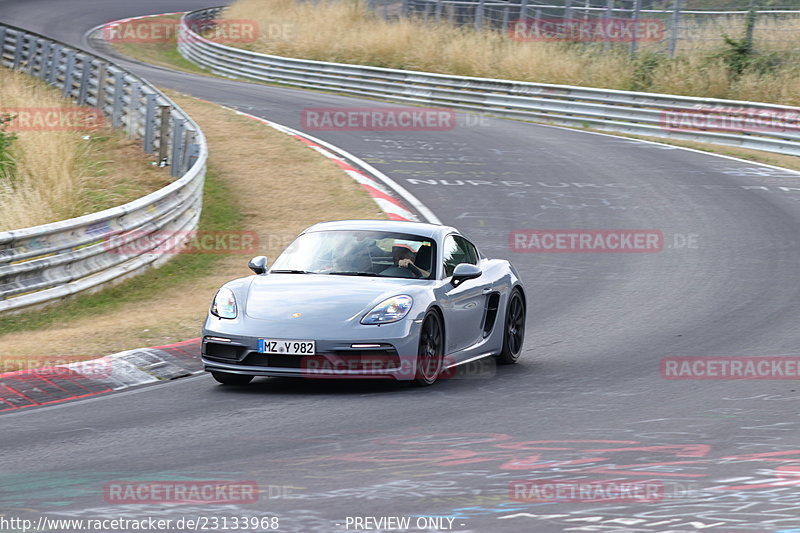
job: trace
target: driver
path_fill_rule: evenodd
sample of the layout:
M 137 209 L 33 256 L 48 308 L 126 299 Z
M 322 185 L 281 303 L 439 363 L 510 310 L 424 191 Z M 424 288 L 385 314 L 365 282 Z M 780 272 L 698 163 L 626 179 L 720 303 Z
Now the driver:
M 427 278 L 431 272 L 419 268 L 419 267 L 414 264 L 415 253 L 407 246 L 403 245 L 397 245 L 393 247 L 392 253 L 394 264 L 398 267 L 408 269 L 415 277 L 422 278 Z

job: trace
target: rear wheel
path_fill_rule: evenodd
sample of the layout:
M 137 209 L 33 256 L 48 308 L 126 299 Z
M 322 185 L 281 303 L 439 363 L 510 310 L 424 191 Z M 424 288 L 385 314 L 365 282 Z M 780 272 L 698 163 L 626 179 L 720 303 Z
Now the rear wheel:
M 214 379 L 218 382 L 222 384 L 229 385 L 244 385 L 248 384 L 252 380 L 254 376 L 250 375 L 226 373 L 222 372 L 211 372 Z
M 425 317 L 422 324 L 420 335 L 420 339 L 416 364 L 416 372 L 415 381 L 418 385 L 427 386 L 433 384 L 441 373 L 444 359 L 443 355 L 444 351 L 444 333 L 440 317 L 435 311 L 430 311 Z
M 497 361 L 502 364 L 512 364 L 517 362 L 521 353 L 524 340 L 526 313 L 524 300 L 519 290 L 514 289 L 511 294 L 507 308 L 504 323 L 504 335 L 502 352 L 497 357 Z

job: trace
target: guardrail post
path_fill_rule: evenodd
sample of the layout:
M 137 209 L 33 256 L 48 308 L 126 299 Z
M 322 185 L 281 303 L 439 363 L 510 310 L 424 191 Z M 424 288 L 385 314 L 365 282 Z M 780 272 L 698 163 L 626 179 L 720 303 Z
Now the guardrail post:
M 76 53 L 72 50 L 67 51 L 67 62 L 64 74 L 64 78 L 62 90 L 63 97 L 70 97 L 72 92 L 73 74 L 75 63 Z
M 163 104 L 159 106 L 160 110 L 159 147 L 159 166 L 166 166 L 168 163 L 168 141 L 170 126 L 170 118 L 171 106 L 167 104 Z
M 184 149 L 184 139 L 185 119 L 177 119 L 173 121 L 172 135 L 171 162 L 171 173 L 172 177 L 177 177 L 181 175 Z
M 107 79 L 107 64 L 102 61 L 98 63 L 98 69 L 97 86 L 95 95 L 95 107 L 104 112 L 105 104 L 104 100 L 105 92 L 105 86 Z
M 19 32 L 17 34 L 16 43 L 14 54 L 13 64 L 12 69 L 18 69 L 21 63 L 22 49 L 26 35 L 25 33 Z
M 154 131 L 155 125 L 156 95 L 148 92 L 146 95 L 146 100 L 145 123 L 144 127 L 145 131 L 144 142 L 143 146 L 146 153 L 152 154 L 154 151 Z
M 33 76 L 35 72 L 35 68 L 38 60 L 39 64 L 41 61 L 41 51 L 43 42 L 41 38 L 37 38 L 29 43 L 29 51 L 26 69 L 27 74 Z
M 199 157 L 200 151 L 200 145 L 194 141 L 196 141 L 196 134 L 193 133 L 191 137 L 191 142 L 188 144 L 186 154 L 186 170 L 190 169 L 195 164 Z
M 49 67 L 47 78 L 47 83 L 51 85 L 56 85 L 58 72 L 59 72 L 62 58 L 63 46 L 58 43 L 54 48 Z
M 674 9 L 671 17 L 670 34 L 670 38 L 668 46 L 670 57 L 674 57 L 677 49 L 677 44 L 680 20 L 681 0 L 674 0 Z
M 126 113 L 127 119 L 127 133 L 129 138 L 135 138 L 137 131 L 139 110 L 141 106 L 140 106 L 139 102 L 141 98 L 142 84 L 138 82 L 133 84 L 130 97 L 130 106 Z
M 79 105 L 85 105 L 88 90 L 89 80 L 91 76 L 92 65 L 86 56 L 81 55 L 81 77 L 79 91 L 77 100 Z
M 188 172 L 192 165 L 190 162 L 192 146 L 196 145 L 197 132 L 193 129 L 187 128 L 184 137 L 184 143 L 182 153 L 181 169 L 182 174 Z
M 113 104 L 112 105 L 112 127 L 116 128 L 119 127 L 120 123 L 122 109 L 124 96 L 124 75 L 121 71 L 116 71 L 115 74 L 114 90 L 112 97 Z
M 0 26 L 0 66 L 3 66 L 3 54 L 5 47 L 6 31 L 6 27 L 1 25 Z
M 47 77 L 52 61 L 52 56 L 54 49 L 54 45 L 52 42 L 48 42 L 44 51 L 43 51 L 39 70 L 37 74 L 38 78 L 44 81 Z

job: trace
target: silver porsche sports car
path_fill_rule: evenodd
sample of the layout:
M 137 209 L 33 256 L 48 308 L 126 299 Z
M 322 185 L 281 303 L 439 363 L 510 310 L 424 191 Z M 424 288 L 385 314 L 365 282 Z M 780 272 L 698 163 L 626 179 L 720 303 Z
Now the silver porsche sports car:
M 217 291 L 202 332 L 202 362 L 219 383 L 243 385 L 256 376 L 367 378 L 388 378 L 430 385 L 451 368 L 492 355 L 500 363 L 516 363 L 523 348 L 527 299 L 516 269 L 506 260 L 486 259 L 469 240 L 452 227 L 414 222 L 364 220 L 318 223 L 301 233 L 268 269 L 266 256 L 254 257 L 249 264 L 255 275 L 230 281 Z

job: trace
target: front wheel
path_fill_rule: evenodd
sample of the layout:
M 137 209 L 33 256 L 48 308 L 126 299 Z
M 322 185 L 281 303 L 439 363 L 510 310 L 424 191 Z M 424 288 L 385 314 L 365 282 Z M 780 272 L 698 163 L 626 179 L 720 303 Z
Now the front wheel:
M 514 289 L 511 294 L 507 308 L 504 324 L 504 334 L 502 351 L 497 357 L 498 363 L 505 364 L 515 364 L 521 355 L 524 338 L 526 313 L 524 300 L 519 290 Z
M 415 380 L 416 384 L 423 386 L 431 385 L 435 382 L 442 370 L 444 357 L 444 332 L 441 321 L 438 314 L 434 311 L 430 311 L 425 317 L 423 321 L 420 333 L 420 339 L 417 358 L 416 359 L 416 371 Z
M 218 382 L 222 384 L 229 385 L 244 385 L 248 384 L 252 380 L 254 376 L 250 375 L 226 373 L 224 372 L 211 372 L 214 379 Z

